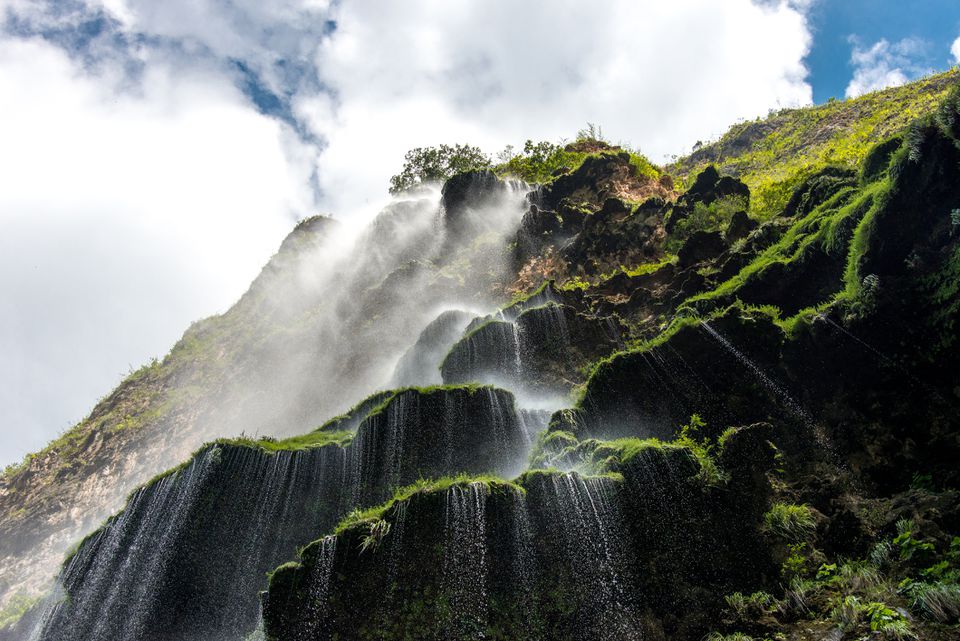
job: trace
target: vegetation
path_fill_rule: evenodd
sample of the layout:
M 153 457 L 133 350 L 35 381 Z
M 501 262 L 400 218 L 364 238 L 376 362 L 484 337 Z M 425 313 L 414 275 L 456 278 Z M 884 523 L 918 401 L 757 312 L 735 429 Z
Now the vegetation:
M 581 165 L 588 153 L 569 150 L 563 146 L 544 141 L 535 143 L 527 139 L 521 152 L 514 154 L 512 148 L 508 147 L 500 156 L 506 160 L 494 168 L 497 173 L 504 176 L 514 177 L 532 184 L 539 184 L 546 183 L 558 175 L 568 172 Z
M 952 70 L 908 85 L 870 93 L 854 99 L 832 101 L 812 107 L 782 110 L 765 119 L 760 118 L 734 126 L 716 142 L 706 145 L 666 169 L 683 180 L 693 176 L 709 164 L 716 164 L 721 172 L 740 177 L 751 189 L 751 214 L 760 219 L 768 219 L 780 213 L 796 187 L 806 178 L 827 165 L 855 167 L 866 157 L 872 147 L 904 129 L 914 120 L 935 111 L 951 85 L 960 77 L 960 71 Z
M 0 632 L 15 625 L 29 608 L 39 601 L 39 597 L 33 597 L 19 593 L 12 596 L 4 607 L 0 611 Z
M 391 194 L 398 194 L 424 183 L 442 182 L 459 173 L 480 169 L 485 169 L 491 166 L 491 159 L 477 147 L 464 144 L 450 145 L 442 144 L 436 147 L 424 147 L 412 149 L 405 154 L 404 163 L 400 173 L 391 177 L 389 190 Z
M 809 506 L 780 503 L 775 503 L 764 516 L 764 528 L 770 533 L 793 543 L 798 543 L 806 540 L 812 535 L 816 528 L 816 521 Z
M 718 199 L 707 205 L 702 202 L 696 202 L 691 213 L 677 222 L 673 230 L 666 240 L 665 248 L 668 252 L 676 253 L 693 233 L 700 231 L 724 231 L 728 226 L 734 214 L 748 209 L 747 199 L 741 196 L 727 196 Z
M 731 628 L 764 629 L 766 637 L 777 638 L 775 631 L 783 629 L 799 616 L 804 626 L 813 624 L 835 628 L 847 638 L 866 638 L 859 635 L 894 641 L 941 637 L 921 635 L 920 625 L 956 624 L 960 619 L 960 538 L 954 537 L 947 547 L 930 546 L 926 560 L 918 563 L 916 558 L 892 554 L 897 547 L 896 538 L 917 538 L 913 522 L 899 525 L 897 537 L 878 540 L 869 558 L 820 563 L 817 567 L 810 561 L 821 554 L 808 545 L 794 546 L 804 558 L 796 576 L 791 579 L 781 599 L 762 591 L 746 596 L 738 592 L 727 596 L 728 621 Z M 776 521 L 802 519 L 795 505 L 778 510 Z M 725 638 L 718 631 L 715 638 Z

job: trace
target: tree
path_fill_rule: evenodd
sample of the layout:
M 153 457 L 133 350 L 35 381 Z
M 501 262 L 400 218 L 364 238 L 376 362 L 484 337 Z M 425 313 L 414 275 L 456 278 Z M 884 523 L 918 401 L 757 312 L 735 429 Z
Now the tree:
M 477 147 L 464 144 L 457 145 L 441 145 L 437 147 L 421 147 L 410 150 L 405 155 L 404 165 L 400 173 L 391 177 L 389 190 L 391 194 L 397 194 L 423 183 L 445 181 L 454 175 L 468 171 L 491 167 L 491 159 Z

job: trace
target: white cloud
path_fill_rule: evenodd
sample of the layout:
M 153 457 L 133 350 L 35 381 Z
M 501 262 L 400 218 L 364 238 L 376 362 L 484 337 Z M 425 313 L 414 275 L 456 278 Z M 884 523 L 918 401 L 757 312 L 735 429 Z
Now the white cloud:
M 869 47 L 863 47 L 856 38 L 851 38 L 852 47 L 851 62 L 854 68 L 854 74 L 846 89 L 846 97 L 854 97 L 885 88 L 903 85 L 922 74 L 926 69 L 918 63 L 918 59 L 922 58 L 928 46 L 922 39 L 908 38 L 892 43 L 883 38 Z
M 184 70 L 149 64 L 136 93 L 116 93 L 110 72 L 92 78 L 58 49 L 38 41 L 0 41 L 0 171 L 5 186 L 0 192 L 0 290 L 7 312 L 0 316 L 0 402 L 6 418 L 0 428 L 0 462 L 9 462 L 36 448 L 79 417 L 129 369 L 166 352 L 190 321 L 224 309 L 239 296 L 299 216 L 312 209 L 309 155 L 286 127 L 251 110 L 233 86 L 200 70 Z
M 608 135 L 638 145 L 656 160 L 688 148 L 695 141 L 717 135 L 737 119 L 764 114 L 771 108 L 809 103 L 812 97 L 802 60 L 811 43 L 804 14 L 786 3 L 756 4 L 748 0 L 653 3 L 622 0 L 604 3 L 602 10 L 579 2 L 544 3 L 437 3 L 415 0 L 399 4 L 360 1 L 341 4 L 334 15 L 338 26 L 316 54 L 320 81 L 337 89 L 336 98 L 310 96 L 297 101 L 300 111 L 331 146 L 320 159 L 320 177 L 332 209 L 341 210 L 383 189 L 409 147 L 446 141 L 469 141 L 493 151 L 528 138 L 553 140 L 571 136 L 588 121 L 600 124 Z
M 960 37 L 958 37 L 953 43 L 951 47 L 951 52 L 953 56 L 956 63 L 960 65 Z

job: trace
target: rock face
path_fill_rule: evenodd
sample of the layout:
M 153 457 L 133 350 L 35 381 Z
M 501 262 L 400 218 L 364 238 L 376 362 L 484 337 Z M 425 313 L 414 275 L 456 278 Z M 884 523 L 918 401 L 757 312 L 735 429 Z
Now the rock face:
M 232 317 L 252 343 L 223 363 L 269 364 L 226 416 L 264 416 L 274 395 L 286 402 L 276 420 L 311 419 L 351 381 L 390 385 L 315 429 L 287 439 L 219 441 L 202 447 L 185 465 L 135 491 L 125 509 L 80 544 L 59 575 L 57 590 L 0 633 L 1 640 L 293 640 L 496 639 L 633 640 L 909 638 L 957 641 L 958 539 L 960 532 L 960 420 L 960 340 L 960 88 L 937 111 L 867 154 L 859 170 L 821 166 L 792 176 L 792 194 L 774 215 L 751 209 L 747 183 L 708 166 L 681 195 L 635 168 L 636 157 L 599 142 L 582 142 L 586 158 L 528 196 L 491 171 L 452 178 L 430 210 L 408 195 L 395 202 L 361 237 L 376 249 L 337 263 L 321 280 L 357 286 L 318 307 L 319 278 L 299 257 L 326 222 L 308 220 L 239 305 L 257 322 L 249 328 Z M 192 389 L 194 370 L 161 368 L 140 374 L 109 399 L 96 416 L 104 425 L 67 444 L 91 453 L 108 450 L 112 412 L 134 415 L 142 389 Z M 0 487 L 3 502 L 44 474 L 64 474 L 35 463 Z M 213 322 L 190 331 L 222 350 L 236 343 L 225 327 Z M 283 366 L 310 377 L 295 395 L 284 391 Z M 184 340 L 176 361 L 192 354 L 201 370 L 209 348 Z M 742 151 L 763 141 L 765 127 L 750 125 L 742 132 Z M 32 543 L 17 538 L 11 558 L 24 567 Z M 292 278 L 290 300 L 269 295 Z M 163 420 L 193 420 L 184 405 Z M 327 307 L 348 325 L 320 322 Z M 457 309 L 495 310 L 475 316 Z M 347 337 L 363 345 L 338 347 Z

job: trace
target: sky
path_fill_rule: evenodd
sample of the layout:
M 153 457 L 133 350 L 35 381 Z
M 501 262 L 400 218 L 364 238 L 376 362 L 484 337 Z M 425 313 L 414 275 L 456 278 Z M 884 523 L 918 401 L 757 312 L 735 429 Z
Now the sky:
M 467 141 L 492 153 L 528 139 L 569 140 L 589 122 L 601 125 L 607 137 L 633 145 L 658 162 L 720 135 L 730 124 L 781 108 L 852 96 L 903 82 L 960 62 L 960 3 L 944 0 L 694 0 L 510 1 L 229 0 L 0 0 L 0 370 L 0 466 L 20 460 L 77 422 L 131 370 L 167 352 L 191 321 L 225 310 L 244 290 L 298 219 L 321 211 L 345 219 L 368 214 L 385 201 L 388 178 L 399 169 L 407 148 Z

